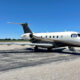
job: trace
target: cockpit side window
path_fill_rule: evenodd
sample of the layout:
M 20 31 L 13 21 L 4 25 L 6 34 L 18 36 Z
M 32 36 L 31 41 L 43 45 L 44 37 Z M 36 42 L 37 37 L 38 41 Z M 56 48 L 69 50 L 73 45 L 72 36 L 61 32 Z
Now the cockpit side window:
M 78 34 L 78 37 L 80 37 L 80 34 Z
M 76 38 L 77 36 L 77 34 L 72 34 L 71 36 L 72 38 Z

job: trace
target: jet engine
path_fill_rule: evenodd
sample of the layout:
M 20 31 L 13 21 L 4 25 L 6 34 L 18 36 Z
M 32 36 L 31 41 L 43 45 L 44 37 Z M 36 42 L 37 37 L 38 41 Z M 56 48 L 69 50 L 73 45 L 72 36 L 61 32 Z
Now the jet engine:
M 21 36 L 23 40 L 24 39 L 29 40 L 33 37 L 32 33 L 28 33 L 24 34 Z

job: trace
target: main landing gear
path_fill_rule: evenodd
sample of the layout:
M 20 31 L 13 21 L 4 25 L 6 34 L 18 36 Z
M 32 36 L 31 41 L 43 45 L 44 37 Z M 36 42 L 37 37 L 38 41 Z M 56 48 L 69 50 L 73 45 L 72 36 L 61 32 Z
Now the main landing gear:
M 39 50 L 38 51 L 38 46 L 35 46 L 34 48 L 34 52 L 38 52 Z M 50 51 L 48 52 L 52 51 L 52 48 L 47 48 L 47 51 Z
M 35 46 L 34 49 L 35 52 L 39 51 L 38 50 L 38 46 Z
M 48 50 L 49 52 L 53 49 L 51 48 L 47 48 L 47 52 Z

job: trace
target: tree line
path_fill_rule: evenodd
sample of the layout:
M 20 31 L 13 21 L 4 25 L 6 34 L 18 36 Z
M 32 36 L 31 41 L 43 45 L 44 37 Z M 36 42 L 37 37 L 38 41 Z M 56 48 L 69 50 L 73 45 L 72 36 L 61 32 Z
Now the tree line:
M 6 38 L 4 39 L 0 39 L 0 41 L 25 41 L 27 40 L 21 39 L 16 39 Z

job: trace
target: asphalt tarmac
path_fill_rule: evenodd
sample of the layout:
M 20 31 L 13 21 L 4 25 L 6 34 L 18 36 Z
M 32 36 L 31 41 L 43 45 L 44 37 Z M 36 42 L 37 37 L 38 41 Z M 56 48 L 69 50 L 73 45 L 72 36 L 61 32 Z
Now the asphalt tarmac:
M 17 48 L 10 50 L 0 50 L 0 72 L 1 72 L 14 69 L 20 68 L 24 67 L 37 66 L 45 64 L 54 63 L 59 63 L 69 61 L 80 57 L 80 51 L 79 51 L 75 53 L 70 52 L 68 49 L 64 48 L 53 49 L 51 52 L 47 52 L 47 50 L 43 49 L 39 49 L 39 51 L 38 52 L 34 52 L 33 47 L 29 48 L 31 47 L 26 47 L 28 48 L 19 48 L 21 49 Z

